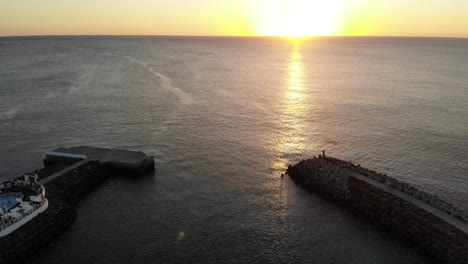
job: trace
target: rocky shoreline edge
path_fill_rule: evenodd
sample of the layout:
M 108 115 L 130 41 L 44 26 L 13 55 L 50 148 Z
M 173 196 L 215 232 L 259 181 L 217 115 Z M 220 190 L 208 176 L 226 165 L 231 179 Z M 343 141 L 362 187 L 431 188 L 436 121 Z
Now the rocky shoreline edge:
M 436 197 L 421 191 L 414 187 L 383 174 L 361 167 L 350 162 L 323 155 L 302 161 L 293 166 L 289 165 L 286 174 L 298 185 L 309 191 L 321 194 L 327 198 L 336 201 L 363 219 L 412 243 L 419 252 L 432 258 L 438 263 L 468 264 L 468 218 L 459 210 L 450 204 Z

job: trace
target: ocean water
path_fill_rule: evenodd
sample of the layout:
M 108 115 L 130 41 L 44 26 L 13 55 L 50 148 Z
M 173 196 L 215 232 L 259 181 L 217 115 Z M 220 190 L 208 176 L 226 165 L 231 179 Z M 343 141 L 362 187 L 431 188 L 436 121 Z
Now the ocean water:
M 39 255 L 34 263 L 367 263 L 428 263 L 426 259 L 390 235 L 376 230 L 336 205 L 296 187 L 289 179 L 279 177 L 287 165 L 317 154 L 323 149 L 330 155 L 349 160 L 407 182 L 465 209 L 468 196 L 468 39 L 406 38 L 316 38 L 300 43 L 268 38 L 102 37 L 28 37 L 24 38 L 0 38 L 0 181 L 40 167 L 45 152 L 61 146 L 85 145 L 140 150 L 155 156 L 156 172 L 136 179 L 117 176 L 108 180 L 80 203 L 77 220 L 71 229 L 49 249 Z

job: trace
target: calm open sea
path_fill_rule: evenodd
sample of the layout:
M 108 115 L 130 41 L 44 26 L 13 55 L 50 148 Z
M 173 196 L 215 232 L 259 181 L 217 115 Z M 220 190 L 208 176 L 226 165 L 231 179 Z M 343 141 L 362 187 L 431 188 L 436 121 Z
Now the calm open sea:
M 287 165 L 317 154 L 323 149 L 330 155 L 349 160 L 408 182 L 428 192 L 438 195 L 462 208 L 468 201 L 468 39 L 396 38 L 317 38 L 298 44 L 279 39 L 263 38 L 109 37 L 29 37 L 25 38 L 0 38 L 0 181 L 40 167 L 45 152 L 61 146 L 88 145 L 140 150 L 155 156 L 157 173 L 134 180 L 123 177 L 109 179 L 81 203 L 75 225 L 52 248 L 42 253 L 34 263 L 175 263 L 426 263 L 426 260 L 388 234 L 382 233 L 317 195 L 307 193 L 280 176 Z

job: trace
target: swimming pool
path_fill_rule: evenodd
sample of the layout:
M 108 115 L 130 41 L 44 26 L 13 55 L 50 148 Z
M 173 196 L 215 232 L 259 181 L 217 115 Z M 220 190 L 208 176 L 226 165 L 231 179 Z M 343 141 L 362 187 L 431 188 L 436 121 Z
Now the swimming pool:
M 0 195 L 0 208 L 4 208 L 6 207 L 7 209 L 17 203 L 16 199 L 18 198 L 22 198 L 23 196 L 23 194 L 19 193 L 10 193 L 6 194 Z

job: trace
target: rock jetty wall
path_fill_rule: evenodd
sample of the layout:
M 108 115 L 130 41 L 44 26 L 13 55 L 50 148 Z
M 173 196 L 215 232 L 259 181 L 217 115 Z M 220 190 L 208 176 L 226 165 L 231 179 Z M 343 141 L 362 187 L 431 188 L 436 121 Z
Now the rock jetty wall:
M 319 156 L 312 159 L 304 160 L 293 166 L 288 167 L 287 173 L 295 183 L 310 191 L 319 193 L 341 204 L 361 217 L 378 226 L 393 233 L 415 245 L 423 254 L 431 256 L 439 263 L 468 264 L 468 227 L 465 216 L 458 210 L 451 205 L 435 197 L 418 190 L 406 183 L 401 182 L 387 176 L 335 158 Z
M 66 202 L 56 195 L 50 194 L 47 198 L 49 202 L 49 206 L 47 210 L 36 217 L 26 224 L 7 236 L 0 239 L 0 263 L 7 264 L 21 263 L 30 258 L 36 253 L 49 244 L 66 231 L 72 224 L 76 216 L 76 208 L 71 204 Z
M 108 176 L 110 172 L 106 166 L 102 166 L 98 161 L 88 161 L 80 166 L 45 184 L 46 192 L 46 196 L 49 202 L 48 209 L 12 233 L 0 239 L 0 264 L 21 263 L 30 258 L 35 253 L 40 252 L 40 249 L 48 245 L 70 227 L 76 217 L 76 205 L 85 195 L 91 191 Z M 51 166 L 46 166 L 43 170 L 36 171 L 41 179 L 74 163 L 68 161 L 64 163 L 57 163 Z
M 335 158 L 331 158 L 325 157 L 339 166 L 355 172 L 362 175 L 379 182 L 387 185 L 392 188 L 402 192 L 424 202 L 429 204 L 434 207 L 446 213 L 463 222 L 468 223 L 468 216 L 461 210 L 457 208 L 452 204 L 445 201 L 441 200 L 438 196 L 429 194 L 414 187 L 409 184 L 390 177 L 388 175 L 379 173 L 349 162 L 340 160 Z

